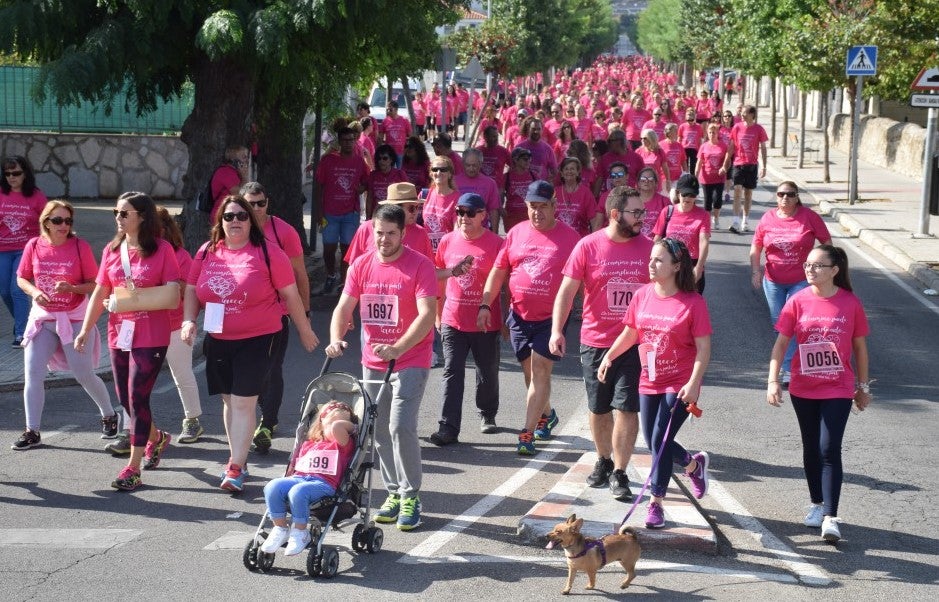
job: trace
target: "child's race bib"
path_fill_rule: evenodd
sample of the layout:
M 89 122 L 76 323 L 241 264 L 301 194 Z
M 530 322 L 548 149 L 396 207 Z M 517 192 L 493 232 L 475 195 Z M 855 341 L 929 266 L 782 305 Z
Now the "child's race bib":
M 334 476 L 338 473 L 338 463 L 339 451 L 336 449 L 320 449 L 316 450 L 310 450 L 298 459 L 295 465 L 295 471 L 310 474 L 322 474 Z

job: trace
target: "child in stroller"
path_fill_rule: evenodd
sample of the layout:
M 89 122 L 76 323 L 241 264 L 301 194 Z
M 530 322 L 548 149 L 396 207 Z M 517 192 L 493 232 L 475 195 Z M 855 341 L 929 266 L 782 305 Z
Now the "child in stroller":
M 308 432 L 307 437 L 296 456 L 291 475 L 274 479 L 265 486 L 264 493 L 268 511 L 274 526 L 259 550 L 271 555 L 286 542 L 285 557 L 300 554 L 310 542 L 311 537 L 307 525 L 310 513 L 310 505 L 317 500 L 333 495 L 342 480 L 343 474 L 355 449 L 358 418 L 351 407 L 345 403 L 333 400 L 323 406 Z M 293 524 L 288 530 L 286 515 L 288 502 Z

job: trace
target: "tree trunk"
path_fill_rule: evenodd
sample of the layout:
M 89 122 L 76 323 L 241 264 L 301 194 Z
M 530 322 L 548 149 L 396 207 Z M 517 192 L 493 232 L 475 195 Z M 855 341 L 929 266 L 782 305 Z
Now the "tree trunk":
M 782 149 L 781 149 L 783 157 L 788 157 L 787 149 L 788 147 L 789 111 L 787 86 L 782 82 L 780 85 L 781 92 L 782 112 L 782 130 L 781 137 Z
M 769 148 L 776 148 L 776 125 L 777 103 L 777 90 L 776 88 L 777 80 L 774 76 L 771 80 L 770 93 L 771 91 L 770 100 L 770 110 L 771 114 L 770 123 Z
M 183 196 L 187 199 L 194 199 L 207 185 L 214 171 L 222 161 L 226 146 L 238 144 L 247 145 L 250 123 L 249 118 L 254 102 L 254 78 L 238 62 L 225 60 L 214 62 L 203 56 L 196 60 L 193 70 L 193 82 L 195 86 L 195 98 L 193 110 L 182 126 L 181 139 L 189 151 L 189 165 L 184 180 Z M 208 239 L 209 221 L 208 215 L 197 210 L 194 203 L 186 203 L 178 220 L 184 232 L 184 243 L 189 253 L 194 253 L 202 243 Z
M 800 91 L 799 139 L 798 162 L 798 168 L 801 169 L 804 167 L 804 161 L 806 138 L 806 119 L 807 93 L 803 91 Z
M 823 95 L 821 104 L 823 139 L 823 181 L 830 184 L 831 180 L 829 162 L 830 139 L 829 134 L 829 98 L 830 90 Z

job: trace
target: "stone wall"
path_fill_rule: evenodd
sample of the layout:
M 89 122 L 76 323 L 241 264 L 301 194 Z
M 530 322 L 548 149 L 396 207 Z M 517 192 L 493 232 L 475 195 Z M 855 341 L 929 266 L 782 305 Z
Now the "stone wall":
M 925 146 L 925 129 L 912 123 L 902 123 L 886 118 L 863 115 L 860 122 L 859 159 L 891 170 L 919 181 L 923 179 L 923 157 Z M 850 116 L 846 114 L 837 114 L 832 117 L 829 127 L 832 145 L 846 153 L 850 153 L 851 142 L 850 135 Z
M 177 137 L 132 135 L 65 134 L 27 132 L 0 132 L 0 156 L 21 155 L 28 158 L 37 174 L 37 184 L 47 197 L 88 198 L 115 198 L 125 191 L 143 191 L 158 199 L 182 199 L 183 176 L 188 168 L 188 149 Z

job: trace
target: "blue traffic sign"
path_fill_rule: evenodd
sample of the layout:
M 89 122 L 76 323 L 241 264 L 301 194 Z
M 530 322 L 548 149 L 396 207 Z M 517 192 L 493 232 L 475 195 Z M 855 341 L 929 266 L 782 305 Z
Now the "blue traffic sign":
M 854 46 L 849 49 L 847 54 L 846 69 L 847 76 L 871 76 L 876 74 L 877 54 L 877 46 L 869 45 L 865 46 Z

